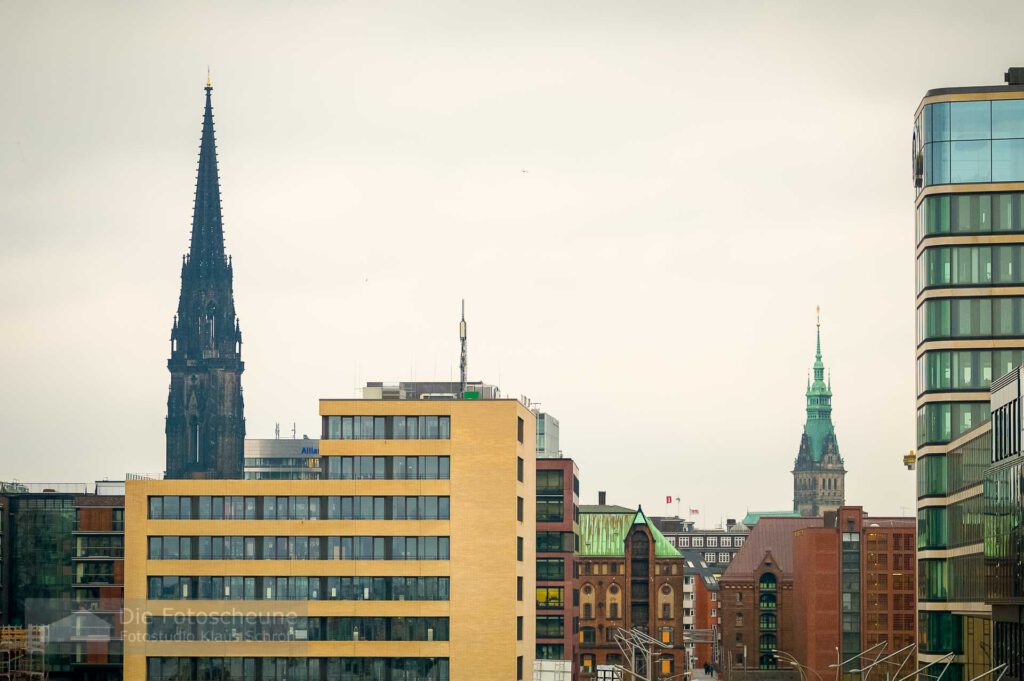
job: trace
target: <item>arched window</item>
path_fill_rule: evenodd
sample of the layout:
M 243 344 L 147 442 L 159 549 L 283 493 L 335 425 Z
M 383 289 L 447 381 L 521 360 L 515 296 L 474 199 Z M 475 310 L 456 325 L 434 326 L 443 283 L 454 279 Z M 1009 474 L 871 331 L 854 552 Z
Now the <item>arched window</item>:
M 777 627 L 777 615 L 773 612 L 765 612 L 760 615 L 759 622 L 759 628 L 763 631 L 774 631 Z
M 777 597 L 775 593 L 771 592 L 761 592 L 759 600 L 759 607 L 763 610 L 775 610 L 777 606 Z
M 594 587 L 589 583 L 585 583 L 581 589 L 581 619 L 593 619 L 595 615 L 595 609 L 596 593 Z
M 592 654 L 582 654 L 580 660 L 580 672 L 586 674 L 592 674 L 595 670 L 595 656 Z
M 777 585 L 777 578 L 773 573 L 767 572 L 762 574 L 759 581 L 759 589 L 762 591 L 776 591 Z
M 621 617 L 622 609 L 621 602 L 622 596 L 622 592 L 619 586 L 613 583 L 608 587 L 607 594 L 607 611 L 609 619 L 617 619 Z
M 673 600 L 673 590 L 671 586 L 666 583 L 659 588 L 658 593 L 658 614 L 661 619 L 672 619 L 674 607 Z

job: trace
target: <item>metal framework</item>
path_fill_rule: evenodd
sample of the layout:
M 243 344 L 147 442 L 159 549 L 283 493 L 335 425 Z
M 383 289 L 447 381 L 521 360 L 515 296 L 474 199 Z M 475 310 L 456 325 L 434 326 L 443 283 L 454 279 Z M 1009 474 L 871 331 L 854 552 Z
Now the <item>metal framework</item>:
M 617 627 L 613 634 L 613 639 L 618 646 L 628 667 L 615 665 L 617 671 L 621 672 L 623 681 L 654 681 L 654 652 L 658 649 L 670 649 L 676 647 L 672 644 L 665 643 L 636 628 L 629 630 Z M 682 631 L 682 643 L 709 644 L 714 642 L 714 629 L 691 629 Z M 660 677 L 662 681 L 688 676 L 687 663 L 684 655 L 682 671 L 670 677 Z
M 3 626 L 0 630 L 0 681 L 45 681 L 47 677 L 45 662 L 45 629 L 41 627 L 17 628 Z
M 871 672 L 875 667 L 884 663 L 895 664 L 898 656 L 905 655 L 893 674 L 886 670 L 885 681 L 941 681 L 944 675 L 955 658 L 955 653 L 948 653 L 937 659 L 915 668 L 902 676 L 906 666 L 917 652 L 918 644 L 912 643 L 885 656 L 885 648 L 888 642 L 882 641 L 869 649 L 844 661 L 829 665 L 829 669 L 836 669 L 837 680 L 843 667 L 863 657 L 881 646 L 874 659 L 860 668 L 849 669 L 849 674 L 859 674 L 861 681 L 868 681 Z M 779 650 L 772 650 L 773 656 L 778 660 L 786 663 L 798 670 L 802 681 L 809 681 L 804 671 L 810 671 L 820 681 L 825 681 L 816 671 L 798 661 L 792 654 Z M 1009 669 L 1005 662 L 969 680 L 978 681 L 991 676 L 987 681 L 1000 681 Z M 934 667 L 938 670 L 938 665 L 943 665 L 937 676 L 928 672 Z

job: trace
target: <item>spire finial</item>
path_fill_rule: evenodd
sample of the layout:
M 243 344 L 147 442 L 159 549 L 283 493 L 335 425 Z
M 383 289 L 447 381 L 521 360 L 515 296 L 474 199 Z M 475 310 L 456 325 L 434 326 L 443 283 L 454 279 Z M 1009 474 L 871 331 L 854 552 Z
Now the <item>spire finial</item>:
M 208 89 L 212 89 L 212 82 L 210 72 L 210 68 L 208 64 L 207 71 L 207 75 L 206 88 Z
M 819 327 L 819 329 L 821 325 L 820 318 L 820 305 L 816 305 L 817 321 L 817 327 Z

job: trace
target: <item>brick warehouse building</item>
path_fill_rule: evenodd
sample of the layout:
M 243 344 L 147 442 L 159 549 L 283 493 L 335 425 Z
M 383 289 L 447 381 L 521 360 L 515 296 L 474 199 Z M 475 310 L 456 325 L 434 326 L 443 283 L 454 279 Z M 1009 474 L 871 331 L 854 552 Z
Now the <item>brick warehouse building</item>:
M 824 526 L 797 530 L 793 539 L 795 634 L 791 648 L 784 648 L 812 670 L 823 675 L 834 672 L 828 665 L 835 664 L 837 647 L 845 661 L 884 641 L 886 653 L 892 653 L 916 641 L 916 520 L 912 518 L 874 518 L 866 515 L 860 507 L 841 507 L 836 514 L 826 513 Z M 874 673 L 894 672 L 905 657 L 900 655 L 890 669 L 876 668 Z M 852 662 L 842 670 L 847 672 L 861 665 Z
M 653 661 L 654 669 L 643 672 L 653 679 L 675 678 L 685 671 L 684 624 L 684 591 L 683 586 L 685 559 L 664 537 L 642 511 L 603 505 L 580 507 L 580 575 L 576 583 L 580 593 L 580 643 L 579 666 L 581 680 L 595 679 L 600 665 L 628 665 L 613 637 L 616 630 L 637 628 L 673 647 L 656 651 Z
M 806 518 L 764 517 L 756 524 L 744 545 L 721 578 L 719 584 L 719 598 L 722 635 L 720 666 L 726 680 L 743 678 L 751 670 L 781 670 L 772 652 L 777 649 L 791 651 L 795 637 L 795 617 L 793 537 L 795 531 L 822 526 L 822 518 Z M 783 678 L 779 672 L 772 678 Z M 794 671 L 791 678 L 797 679 Z

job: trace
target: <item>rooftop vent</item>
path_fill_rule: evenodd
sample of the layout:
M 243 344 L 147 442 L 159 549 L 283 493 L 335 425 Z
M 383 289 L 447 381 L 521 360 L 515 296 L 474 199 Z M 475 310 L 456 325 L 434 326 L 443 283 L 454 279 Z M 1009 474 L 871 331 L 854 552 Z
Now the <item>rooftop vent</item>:
M 1015 85 L 1024 85 L 1024 67 L 1009 67 L 1004 75 L 1004 79 L 1007 84 L 1012 86 Z

